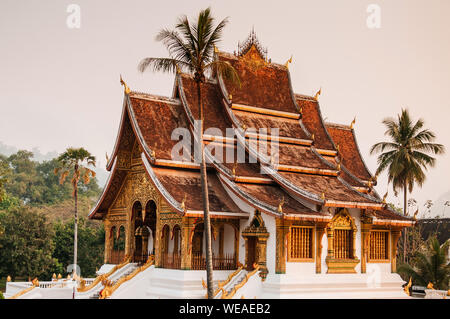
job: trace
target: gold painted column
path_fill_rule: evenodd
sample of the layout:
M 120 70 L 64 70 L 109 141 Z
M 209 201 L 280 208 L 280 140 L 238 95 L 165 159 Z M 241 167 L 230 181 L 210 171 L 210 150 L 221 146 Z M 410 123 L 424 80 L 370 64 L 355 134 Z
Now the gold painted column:
M 275 272 L 278 274 L 282 274 L 286 273 L 286 256 L 287 252 L 286 250 L 285 239 L 287 232 L 288 225 L 287 227 L 283 218 L 276 218 L 276 267 Z
M 188 270 L 192 269 L 191 268 L 192 244 L 190 241 L 190 234 L 191 228 L 188 217 L 183 217 L 182 221 L 182 225 L 181 252 L 181 269 Z
M 269 234 L 266 235 L 258 237 L 257 248 L 258 246 L 258 260 L 257 262 L 260 267 L 261 270 L 260 275 L 263 280 L 266 278 L 268 272 L 267 265 L 267 252 L 266 254 L 267 241 Z
M 394 273 L 396 272 L 396 262 L 397 248 L 397 244 L 401 234 L 401 231 L 399 230 L 392 230 L 391 233 L 391 272 Z
M 322 260 L 321 262 L 322 250 L 322 239 L 325 232 L 325 227 L 317 226 L 316 229 L 317 238 L 316 249 L 316 273 L 321 273 L 321 268 Z
M 327 256 L 326 259 L 333 259 L 334 257 L 334 231 L 331 227 L 327 227 L 326 229 L 328 242 L 327 252 Z
M 105 243 L 104 258 L 104 262 L 105 264 L 109 263 L 111 255 L 111 246 L 112 248 L 111 241 L 111 225 L 110 221 L 106 220 L 104 221 L 105 233 Z
M 366 273 L 366 263 L 368 259 L 368 252 L 370 236 L 370 231 L 372 227 L 372 225 L 368 223 L 361 223 L 361 255 L 362 253 L 361 260 L 361 273 Z

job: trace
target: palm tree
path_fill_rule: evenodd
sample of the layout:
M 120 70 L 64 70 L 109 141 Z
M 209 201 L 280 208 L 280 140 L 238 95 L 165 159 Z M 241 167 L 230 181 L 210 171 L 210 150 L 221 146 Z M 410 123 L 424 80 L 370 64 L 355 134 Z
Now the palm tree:
M 412 192 L 413 188 L 416 183 L 421 187 L 426 179 L 426 176 L 423 169 L 427 170 L 428 166 L 434 167 L 436 159 L 428 154 L 443 154 L 445 150 L 444 146 L 440 144 L 432 143 L 435 139 L 435 134 L 431 131 L 427 129 L 423 129 L 424 122 L 421 118 L 414 124 L 407 109 L 403 109 L 396 121 L 394 118 L 387 118 L 383 120 L 383 124 L 388 128 L 385 133 L 391 140 L 387 142 L 381 142 L 374 144 L 371 148 L 370 153 L 381 153 L 377 158 L 378 166 L 376 171 L 376 175 L 386 170 L 388 171 L 388 183 L 393 183 L 393 189 L 396 195 L 398 190 L 403 190 L 404 196 L 404 215 L 407 216 L 407 191 Z M 404 261 L 405 259 L 406 245 L 404 244 Z M 406 232 L 404 232 L 404 243 L 406 242 Z
M 449 290 L 450 270 L 450 264 L 447 259 L 448 251 L 450 243 L 450 240 L 441 245 L 436 237 L 430 237 L 427 244 L 427 249 L 425 253 L 420 252 L 416 253 L 415 262 L 415 268 L 407 264 L 403 264 L 399 266 L 398 271 L 400 273 L 406 278 L 410 278 L 419 285 L 426 286 L 431 282 L 436 289 Z
M 69 148 L 56 159 L 62 165 L 54 170 L 55 175 L 59 174 L 60 178 L 59 183 L 63 184 L 70 173 L 72 173 L 71 183 L 73 188 L 74 206 L 74 215 L 75 219 L 74 226 L 74 261 L 73 276 L 75 279 L 77 260 L 77 242 L 78 220 L 78 184 L 81 177 L 83 178 L 83 183 L 88 185 L 91 177 L 95 177 L 96 173 L 87 166 L 91 166 L 95 167 L 96 162 L 95 157 L 83 148 Z
M 208 190 L 207 176 L 203 140 L 203 122 L 204 118 L 202 96 L 202 85 L 205 81 L 205 75 L 220 74 L 227 79 L 236 84 L 240 84 L 239 78 L 236 71 L 229 62 L 216 59 L 214 57 L 216 45 L 220 40 L 224 28 L 228 22 L 228 18 L 224 19 L 214 27 L 214 19 L 211 14 L 209 7 L 199 13 L 197 21 L 191 24 L 185 15 L 181 16 L 178 20 L 174 31 L 164 29 L 159 32 L 156 38 L 157 41 L 162 41 L 169 53 L 170 58 L 145 58 L 139 64 L 138 68 L 140 72 L 144 72 L 148 67 L 152 67 L 154 71 L 160 71 L 173 73 L 177 72 L 186 71 L 194 76 L 194 80 L 196 83 L 198 103 L 200 126 L 197 130 L 199 147 L 201 154 L 201 177 L 206 245 L 206 261 L 208 298 L 213 298 L 212 260 L 211 237 L 211 228 L 210 224 Z

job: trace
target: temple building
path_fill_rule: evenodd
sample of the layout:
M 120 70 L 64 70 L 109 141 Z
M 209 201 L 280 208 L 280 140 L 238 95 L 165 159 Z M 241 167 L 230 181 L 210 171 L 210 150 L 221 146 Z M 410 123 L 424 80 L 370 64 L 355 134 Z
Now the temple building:
M 236 70 L 242 83 L 239 87 L 215 73 L 201 85 L 204 114 L 204 138 L 212 232 L 213 267 L 217 298 L 392 298 L 407 297 L 402 288 L 403 281 L 396 272 L 397 243 L 402 229 L 413 225 L 415 221 L 392 210 L 374 189 L 376 179 L 366 166 L 359 150 L 353 126 L 324 122 L 318 100 L 320 92 L 314 96 L 293 93 L 289 70 L 289 61 L 284 64 L 273 63 L 253 32 L 234 54 L 216 50 L 214 58 L 228 61 Z M 126 263 L 141 265 L 151 258 L 153 263 L 126 284 L 105 297 L 130 298 L 200 298 L 207 294 L 201 282 L 206 279 L 205 264 L 205 243 L 200 168 L 198 161 L 194 161 L 195 122 L 199 117 L 196 83 L 191 75 L 177 72 L 172 96 L 166 97 L 131 91 L 123 81 L 125 88 L 120 126 L 112 155 L 107 165 L 110 175 L 101 197 L 89 216 L 103 221 L 106 235 L 103 269 Z M 180 135 L 173 136 L 177 130 L 192 135 L 192 148 L 180 147 Z M 269 147 L 265 149 L 257 142 L 266 140 Z M 227 156 L 240 151 L 240 156 Z

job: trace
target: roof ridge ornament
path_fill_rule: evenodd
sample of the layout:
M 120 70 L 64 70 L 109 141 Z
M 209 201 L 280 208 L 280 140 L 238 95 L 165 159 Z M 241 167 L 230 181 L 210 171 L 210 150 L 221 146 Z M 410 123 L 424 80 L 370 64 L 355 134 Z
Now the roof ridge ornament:
M 321 95 L 321 87 L 316 93 L 314 97 L 314 100 L 318 101 L 319 95 Z
M 292 62 L 293 55 L 291 55 L 291 57 L 286 61 L 285 66 L 287 69 L 290 62 L 291 64 Z
M 354 129 L 353 128 L 356 122 L 356 115 L 350 125 L 350 129 Z
M 267 52 L 268 52 L 267 48 L 262 47 L 262 46 L 259 41 L 254 30 L 254 27 L 252 27 L 252 30 L 249 35 L 247 39 L 243 42 L 238 42 L 238 56 L 242 56 L 246 54 L 251 48 L 253 45 L 265 62 L 266 60 L 267 62 Z
M 127 84 L 125 82 L 122 78 L 121 74 L 120 76 L 120 84 L 124 86 L 124 90 L 125 94 L 127 94 L 128 95 L 131 91 Z

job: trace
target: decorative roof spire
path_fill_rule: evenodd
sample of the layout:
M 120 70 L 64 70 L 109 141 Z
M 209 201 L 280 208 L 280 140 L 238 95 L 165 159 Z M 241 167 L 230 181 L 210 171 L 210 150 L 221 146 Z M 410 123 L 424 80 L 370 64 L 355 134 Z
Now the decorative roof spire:
M 262 47 L 257 37 L 253 27 L 247 39 L 243 42 L 238 42 L 238 56 L 242 56 L 248 52 L 253 45 L 256 48 L 258 52 L 264 60 L 267 60 L 267 48 Z

